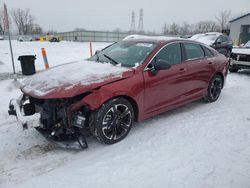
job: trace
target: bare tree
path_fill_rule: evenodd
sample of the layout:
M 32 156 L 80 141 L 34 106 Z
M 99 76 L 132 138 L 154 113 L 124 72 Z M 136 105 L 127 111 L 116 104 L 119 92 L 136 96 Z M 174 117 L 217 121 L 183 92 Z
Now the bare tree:
M 178 24 L 176 23 L 172 23 L 169 28 L 169 34 L 172 35 L 178 35 L 179 34 L 179 30 L 180 28 Z
M 188 22 L 182 22 L 184 23 L 180 26 L 179 33 L 181 35 L 187 35 L 191 33 L 190 24 L 186 23 Z
M 220 26 L 217 25 L 216 22 L 212 21 L 201 21 L 197 23 L 195 27 L 195 33 L 201 33 L 212 32 L 219 31 L 220 30 Z
M 22 10 L 24 9 L 15 9 L 17 10 L 13 10 L 12 14 L 13 20 L 18 30 L 19 35 L 23 35 L 30 34 L 32 32 L 34 25 L 34 17 L 30 14 L 30 10 L 28 9 Z
M 167 24 L 164 24 L 163 30 L 163 34 L 166 35 L 169 33 L 169 28 Z
M 30 35 L 31 34 L 43 34 L 43 30 L 40 25 L 36 24 L 33 25 Z
M 0 34 L 3 35 L 5 34 L 4 19 L 4 16 L 3 9 L 0 9 Z
M 215 17 L 218 22 L 220 26 L 221 30 L 228 29 L 229 27 L 229 19 L 231 15 L 231 11 L 229 10 L 223 10 L 225 11 L 221 11 L 219 15 Z

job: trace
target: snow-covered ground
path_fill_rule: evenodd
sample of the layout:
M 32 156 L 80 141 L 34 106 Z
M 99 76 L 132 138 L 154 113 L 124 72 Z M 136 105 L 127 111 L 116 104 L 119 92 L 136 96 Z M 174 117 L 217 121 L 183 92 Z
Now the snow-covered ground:
M 57 65 L 74 61 L 82 60 L 86 58 L 90 57 L 90 50 L 88 42 L 69 42 L 63 41 L 58 43 L 42 42 L 21 42 L 13 40 L 12 43 L 14 55 L 14 59 L 17 71 L 21 71 L 20 61 L 17 60 L 19 56 L 24 55 L 36 55 L 35 67 L 37 71 L 44 69 L 44 63 L 43 58 L 41 52 L 41 48 L 45 48 L 47 53 L 48 62 L 51 67 Z M 0 41 L 0 73 L 12 72 L 12 68 L 9 44 L 7 40 L 3 40 L 5 41 Z M 100 43 L 94 42 L 96 43 L 92 43 L 93 53 L 97 50 L 105 47 L 111 43 Z
M 18 126 L 14 117 L 10 117 L 7 113 L 9 99 L 17 97 L 20 93 L 11 80 L 0 81 L 0 144 L 0 188 L 20 187 L 25 188 L 34 187 L 38 188 L 51 187 L 126 187 L 145 187 L 204 188 L 208 187 L 227 188 L 250 188 L 250 81 L 250 71 L 242 71 L 236 74 L 229 74 L 226 85 L 218 101 L 214 103 L 206 104 L 200 101 L 195 102 L 135 125 L 126 139 L 119 143 L 109 146 L 101 144 L 93 138 L 88 138 L 89 148 L 83 151 L 78 151 L 61 149 L 48 142 L 33 129 L 23 130 Z M 70 51 L 74 45 L 81 45 L 81 43 L 65 43 L 65 51 Z

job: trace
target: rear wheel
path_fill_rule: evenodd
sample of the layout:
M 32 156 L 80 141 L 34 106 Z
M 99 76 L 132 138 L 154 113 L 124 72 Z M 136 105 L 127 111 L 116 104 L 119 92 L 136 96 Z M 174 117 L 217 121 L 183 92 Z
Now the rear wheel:
M 223 86 L 223 81 L 221 76 L 220 75 L 216 75 L 210 82 L 210 83 L 208 87 L 207 96 L 205 97 L 205 101 L 208 102 L 212 102 L 216 101 L 219 97 Z
M 95 113 L 93 121 L 91 126 L 92 126 L 94 133 L 95 136 L 102 142 L 106 144 L 113 144 L 118 142 L 125 138 L 129 132 L 133 123 L 134 119 L 134 111 L 132 106 L 129 101 L 123 98 L 116 98 L 109 101 L 102 105 L 102 107 L 96 112 Z

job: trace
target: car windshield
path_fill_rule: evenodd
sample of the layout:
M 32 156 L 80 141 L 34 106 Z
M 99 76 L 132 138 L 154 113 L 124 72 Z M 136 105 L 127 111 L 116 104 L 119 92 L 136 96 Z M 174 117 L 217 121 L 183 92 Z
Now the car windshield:
M 246 47 L 250 47 L 250 41 L 249 41 L 243 46 Z
M 143 63 L 148 55 L 155 49 L 156 45 L 155 43 L 146 42 L 128 41 L 121 41 L 110 46 L 97 53 L 88 60 L 92 61 L 103 62 L 107 62 L 113 64 L 121 64 L 122 66 L 131 67 L 135 67 Z

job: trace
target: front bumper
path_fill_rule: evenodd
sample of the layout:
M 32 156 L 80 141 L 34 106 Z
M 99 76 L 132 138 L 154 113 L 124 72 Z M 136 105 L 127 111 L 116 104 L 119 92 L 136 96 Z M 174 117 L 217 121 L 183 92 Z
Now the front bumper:
M 29 127 L 37 128 L 35 129 L 48 140 L 52 142 L 58 146 L 61 147 L 69 149 L 83 149 L 88 148 L 88 145 L 84 134 L 83 133 L 81 134 L 77 132 L 71 132 L 63 138 L 65 139 L 63 140 L 53 136 L 56 134 L 55 130 L 45 129 L 44 130 L 43 125 L 40 121 L 40 114 L 38 109 L 37 111 L 35 104 L 34 104 L 30 101 L 29 97 L 22 94 L 18 99 L 11 99 L 9 105 L 9 109 L 8 111 L 9 115 L 13 115 L 16 116 L 17 122 L 24 128 L 22 129 L 26 129 Z M 78 129 L 82 129 L 84 125 L 85 121 L 85 120 L 82 116 L 78 115 L 77 115 L 75 120 L 74 127 L 77 127 Z
M 39 114 L 33 113 L 28 113 L 27 109 L 31 109 L 31 104 L 26 96 L 22 94 L 18 99 L 11 99 L 9 103 L 9 109 L 8 111 L 9 115 L 13 115 L 16 116 L 17 120 L 18 123 L 24 128 L 28 128 L 28 125 L 33 127 L 37 127 L 40 126 L 39 115 Z
M 250 68 L 250 62 L 244 61 L 239 61 L 232 59 L 231 58 L 230 65 L 230 66 L 242 68 Z

